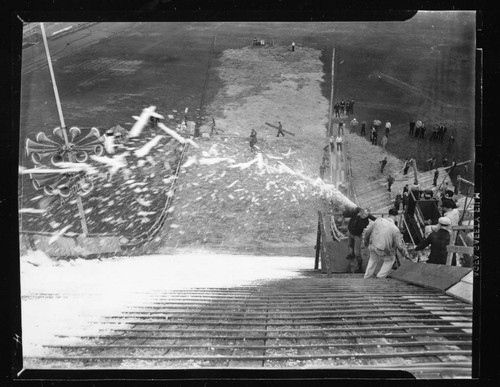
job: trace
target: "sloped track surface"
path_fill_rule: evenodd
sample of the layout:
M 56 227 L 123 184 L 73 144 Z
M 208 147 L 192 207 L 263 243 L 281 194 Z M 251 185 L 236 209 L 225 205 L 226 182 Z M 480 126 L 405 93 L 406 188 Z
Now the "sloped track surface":
M 305 271 L 299 278 L 260 283 L 236 288 L 197 288 L 144 294 L 142 303 L 130 306 L 120 314 L 108 316 L 97 322 L 102 333 L 94 336 L 66 337 L 60 336 L 61 344 L 46 345 L 44 357 L 25 359 L 33 368 L 162 368 L 267 368 L 296 369 L 304 368 L 397 369 L 409 371 L 418 378 L 471 378 L 472 350 L 472 307 L 443 293 L 390 279 L 364 279 L 358 275 L 335 274 L 329 278 L 312 271 Z

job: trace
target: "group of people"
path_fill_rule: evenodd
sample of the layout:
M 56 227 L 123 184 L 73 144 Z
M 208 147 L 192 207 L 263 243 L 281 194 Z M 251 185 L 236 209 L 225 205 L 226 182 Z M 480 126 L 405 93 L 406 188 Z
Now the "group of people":
M 341 135 L 339 133 L 334 139 L 334 136 L 331 136 L 329 141 L 330 143 L 330 148 L 331 152 L 333 152 L 335 148 L 334 144 L 335 145 L 336 144 L 336 149 L 337 151 L 341 151 L 343 150 L 342 146 L 343 142 L 343 139 Z
M 448 190 L 441 199 L 440 216 L 437 223 L 428 227 L 425 239 L 411 249 L 408 249 L 397 223 L 399 212 L 396 208 L 391 208 L 386 217 L 375 218 L 367 208 L 358 208 L 342 211 L 342 217 L 350 219 L 347 225 L 349 254 L 346 258 L 350 261 L 350 269 L 352 273 L 360 273 L 362 268 L 362 247 L 367 248 L 369 253 L 369 260 L 365 269 L 364 278 L 368 278 L 376 275 L 377 278 L 385 278 L 394 266 L 400 264 L 398 255 L 408 260 L 413 260 L 410 254 L 411 250 L 418 252 L 430 246 L 430 253 L 425 263 L 432 264 L 446 264 L 448 252 L 447 247 L 452 239 L 456 237 L 456 232 L 451 227 L 458 225 L 460 216 L 456 203 L 453 198 L 453 191 Z M 380 270 L 375 275 L 376 267 L 382 262 Z
M 425 139 L 426 127 L 424 123 L 420 120 L 416 121 L 412 119 L 409 123 L 409 135 L 416 138 Z M 437 142 L 438 141 L 442 143 L 446 134 L 448 129 L 447 126 L 442 123 L 438 123 L 440 124 L 435 125 L 429 138 L 429 141 Z M 455 137 L 452 135 L 450 135 L 448 141 L 447 151 L 451 153 L 453 146 L 455 142 Z
M 249 139 L 250 150 L 255 153 L 256 149 L 255 146 L 257 142 L 257 133 L 255 129 L 252 129 L 251 132 Z M 280 135 L 284 137 L 284 132 L 283 127 L 281 122 L 278 122 L 278 126 L 276 127 L 278 130 L 276 138 L 277 137 L 281 136 Z M 215 126 L 215 120 L 213 120 L 213 124 L 212 128 L 216 127 Z
M 382 122 L 378 120 L 374 120 L 370 130 L 370 141 L 372 145 L 378 145 L 379 128 Z M 389 136 L 392 125 L 388 120 L 384 125 L 385 130 L 381 142 L 384 151 L 387 144 Z M 366 135 L 366 123 L 364 120 L 361 125 L 361 129 L 360 133 L 361 137 Z
M 396 224 L 398 213 L 395 209 L 390 209 L 387 217 L 383 217 L 377 218 L 370 214 L 370 209 L 362 209 L 358 207 L 353 210 L 344 210 L 342 214 L 345 218 L 350 218 L 348 225 L 348 238 L 349 254 L 346 258 L 351 261 L 350 267 L 352 273 L 361 272 L 362 268 L 362 247 L 368 248 L 369 254 L 369 260 L 364 274 L 364 278 L 368 278 L 374 276 L 378 264 L 382 261 L 382 265 L 376 276 L 378 278 L 385 278 L 389 273 L 396 262 L 398 252 L 408 259 L 410 259 L 402 234 Z
M 346 101 L 342 99 L 341 101 L 334 104 L 334 116 L 340 118 L 342 113 L 342 115 L 346 115 L 348 116 L 354 114 L 354 100 L 350 99 Z

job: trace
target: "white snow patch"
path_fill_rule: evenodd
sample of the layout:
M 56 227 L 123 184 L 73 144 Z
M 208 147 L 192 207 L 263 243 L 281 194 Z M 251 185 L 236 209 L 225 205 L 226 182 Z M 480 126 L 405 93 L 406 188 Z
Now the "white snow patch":
M 71 225 L 67 225 L 69 226 L 66 226 L 62 229 L 53 234 L 53 236 L 49 239 L 48 243 L 49 245 L 53 243 L 63 235 L 67 230 L 71 228 Z
M 137 150 L 135 152 L 136 157 L 143 157 L 147 155 L 151 151 L 153 147 L 155 147 L 164 136 L 162 135 L 157 135 L 151 140 L 147 142 L 144 146 Z
M 46 212 L 46 211 L 47 210 L 43 209 L 27 208 L 23 208 L 19 210 L 19 213 L 27 213 L 38 214 L 42 214 Z

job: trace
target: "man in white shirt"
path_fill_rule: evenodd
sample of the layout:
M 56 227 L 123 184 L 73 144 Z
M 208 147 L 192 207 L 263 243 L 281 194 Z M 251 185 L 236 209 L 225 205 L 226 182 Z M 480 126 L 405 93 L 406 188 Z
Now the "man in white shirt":
M 337 151 L 342 151 L 342 138 L 340 135 L 336 137 Z
M 388 218 L 378 218 L 366 228 L 363 234 L 363 244 L 368 247 L 370 255 L 369 261 L 365 273 L 364 278 L 368 278 L 374 275 L 378 264 L 382 259 L 383 263 L 376 277 L 379 278 L 385 278 L 391 270 L 396 258 L 396 251 L 400 251 L 405 257 L 409 257 L 402 235 L 395 223 L 398 212 L 394 209 L 390 209 Z
M 388 120 L 385 124 L 385 134 L 388 138 L 389 137 L 389 133 L 392 125 L 391 124 Z

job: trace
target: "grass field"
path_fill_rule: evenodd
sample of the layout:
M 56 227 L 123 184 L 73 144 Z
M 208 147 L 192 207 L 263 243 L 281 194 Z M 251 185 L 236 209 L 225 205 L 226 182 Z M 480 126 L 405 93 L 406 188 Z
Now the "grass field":
M 198 117 L 215 116 L 218 120 L 234 122 L 239 117 L 243 123 L 241 133 L 248 137 L 254 119 L 259 126 L 267 119 L 286 121 L 314 117 L 319 127 L 326 127 L 331 83 L 331 47 L 336 46 L 334 100 L 355 99 L 355 116 L 358 121 L 388 120 L 393 124 L 387 150 L 398 157 L 416 157 L 421 169 L 427 158 L 444 154 L 459 161 L 474 159 L 474 57 L 475 30 L 473 14 L 420 13 L 407 22 L 354 23 L 101 23 L 51 42 L 51 50 L 65 118 L 68 126 L 97 127 L 102 131 L 119 124 L 129 130 L 133 122 L 131 116 L 139 114 L 143 106 L 156 105 L 161 114 L 172 114 L 174 118 L 165 122 L 171 127 L 183 118 L 184 108 L 188 108 L 188 118 L 197 121 Z M 269 82 L 258 87 L 259 71 L 275 72 L 273 65 L 260 70 L 259 63 L 234 62 L 234 68 L 243 67 L 252 72 L 245 78 L 244 72 L 235 72 L 234 82 L 220 73 L 221 67 L 229 68 L 227 50 L 239 51 L 249 46 L 254 35 L 285 51 L 292 41 L 297 42 L 297 52 L 318 52 L 319 67 L 309 71 L 324 73 L 317 82 L 320 87 L 315 106 L 294 105 L 293 101 L 300 101 L 300 88 L 287 103 L 286 89 L 282 89 L 285 99 L 277 101 L 276 112 L 270 113 L 268 94 L 274 83 L 283 83 L 282 77 L 273 79 L 274 73 L 261 74 Z M 23 72 L 21 104 L 21 146 L 27 137 L 33 138 L 40 130 L 50 132 L 59 124 L 47 67 L 35 66 L 43 60 L 43 48 L 38 45 L 24 49 L 23 66 L 31 70 Z M 442 144 L 407 137 L 410 118 L 423 120 L 429 129 L 434 123 L 443 122 L 457 139 L 452 152 L 446 152 L 446 141 Z M 309 149 L 287 137 L 279 144 L 272 142 L 266 150 L 286 153 L 288 148 L 305 153 L 301 158 L 309 175 L 316 176 L 321 158 L 310 149 L 318 149 L 324 141 L 319 134 Z M 32 198 L 37 195 L 27 177 L 23 175 L 20 179 L 20 201 L 22 206 L 33 206 Z M 316 216 L 313 210 L 304 222 L 306 229 L 295 242 L 311 245 L 315 231 Z M 255 110 L 239 108 L 252 97 L 253 109 L 258 109 L 258 96 L 263 98 L 261 110 L 267 110 L 259 117 L 255 117 Z M 292 239 L 283 237 L 290 226 L 295 227 L 297 222 L 285 221 L 280 243 L 289 243 Z M 233 98 L 221 99 L 221 89 L 226 91 L 233 83 Z M 296 68 L 289 72 L 305 77 L 309 70 Z M 128 209 L 118 205 L 114 210 L 117 216 Z M 200 237 L 192 233 L 192 239 L 184 242 L 188 246 Z M 290 79 L 290 85 L 300 85 L 299 79 Z M 30 166 L 22 153 L 20 164 Z M 265 234 L 274 227 L 272 222 L 261 233 Z M 277 56 L 275 65 L 279 67 L 282 59 Z M 211 223 L 209 229 L 213 230 L 218 226 Z M 186 186 L 194 182 L 184 179 Z M 468 168 L 470 180 L 473 168 Z M 244 141 L 242 150 L 249 147 Z M 238 151 L 239 144 L 230 151 Z M 111 188 L 107 195 L 114 195 Z

